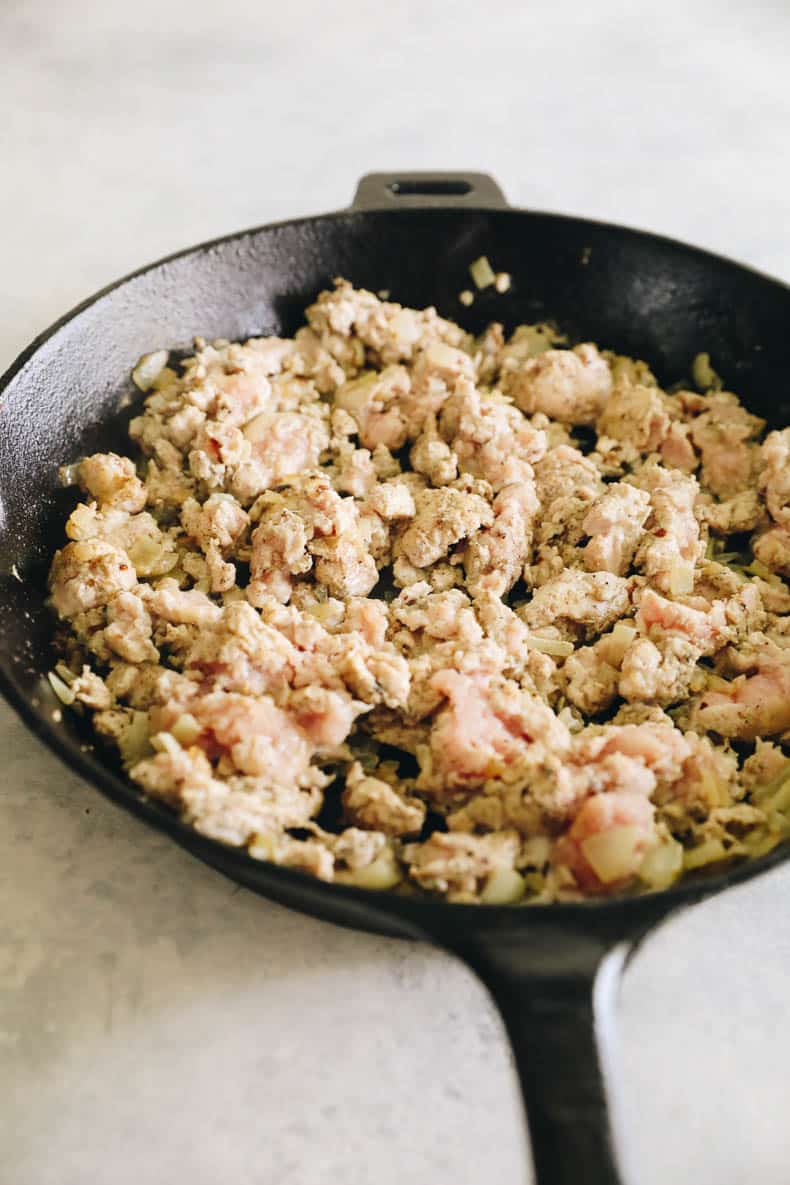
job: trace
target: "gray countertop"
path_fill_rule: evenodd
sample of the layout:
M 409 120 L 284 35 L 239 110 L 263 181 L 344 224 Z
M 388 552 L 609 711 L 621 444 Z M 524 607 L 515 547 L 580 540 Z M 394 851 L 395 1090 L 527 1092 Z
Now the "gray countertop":
M 372 169 L 464 167 L 493 171 L 513 202 L 628 222 L 692 240 L 790 278 L 790 234 L 787 226 L 790 12 L 785 3 L 667 2 L 648 10 L 623 0 L 483 6 L 463 0 L 380 5 L 304 0 L 298 4 L 149 0 L 116 6 L 101 0 L 7 0 L 0 9 L 0 291 L 0 370 L 35 333 L 88 293 L 152 257 L 241 226 L 344 205 L 359 174 Z M 46 753 L 5 706 L 0 706 L 0 1185 L 335 1185 L 468 1185 L 529 1180 L 513 1071 L 498 1018 L 473 975 L 442 953 L 343 931 L 288 912 L 233 886 L 107 803 Z M 635 1164 L 633 1185 L 787 1185 L 790 1138 L 784 1107 L 790 1058 L 788 868 L 675 919 L 645 945 L 626 973 L 621 1000 L 621 1130 L 628 1130 Z

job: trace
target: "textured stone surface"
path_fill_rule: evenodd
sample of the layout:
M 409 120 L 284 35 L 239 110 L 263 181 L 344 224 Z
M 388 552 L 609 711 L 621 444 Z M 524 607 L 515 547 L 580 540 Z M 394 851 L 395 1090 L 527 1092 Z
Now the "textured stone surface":
M 170 250 L 241 226 L 343 205 L 360 173 L 376 168 L 465 167 L 491 170 L 514 202 L 630 222 L 699 242 L 790 277 L 787 219 L 790 15 L 785 4 L 668 1 L 654 11 L 612 0 L 530 5 L 507 0 L 491 9 L 463 0 L 392 5 L 175 0 L 116 5 L 94 0 L 7 0 L 0 8 L 0 210 L 0 367 L 63 310 L 124 271 Z M 112 807 L 61 767 L 2 705 L 0 709 L 0 1182 L 4 1185 L 329 1185 L 478 1184 L 529 1180 L 513 1076 L 501 1029 L 483 990 L 465 969 L 438 952 L 346 932 L 295 915 L 242 892 Z M 630 1133 L 635 1185 L 787 1185 L 790 1136 L 782 1107 L 790 1058 L 788 868 L 687 914 L 651 939 L 627 971 L 621 1005 L 622 1127 Z

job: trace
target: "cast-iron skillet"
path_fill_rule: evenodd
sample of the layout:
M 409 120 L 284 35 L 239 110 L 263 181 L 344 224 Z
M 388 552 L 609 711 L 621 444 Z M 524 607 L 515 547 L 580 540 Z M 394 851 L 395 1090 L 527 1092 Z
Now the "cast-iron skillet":
M 351 210 L 259 228 L 187 250 L 117 282 L 65 317 L 25 350 L 0 383 L 0 687 L 31 728 L 71 766 L 117 802 L 165 831 L 190 851 L 245 886 L 296 909 L 354 928 L 432 941 L 460 956 L 481 976 L 501 1011 L 515 1054 L 526 1104 L 534 1161 L 540 1185 L 612 1185 L 619 1180 L 609 1127 L 602 1068 L 607 1050 L 603 1021 L 627 953 L 654 923 L 693 901 L 760 873 L 788 856 L 784 847 L 756 861 L 648 897 L 522 908 L 453 905 L 326 884 L 199 837 L 157 802 L 144 800 L 119 770 L 88 748 L 84 724 L 67 712 L 58 720 L 44 675 L 52 665 L 52 620 L 45 606 L 45 575 L 51 554 L 62 542 L 64 516 L 73 496 L 59 486 L 58 467 L 86 453 L 123 444 L 131 389 L 129 373 L 140 354 L 162 346 L 187 348 L 194 335 L 243 339 L 254 334 L 293 333 L 307 304 L 336 274 L 409 305 L 431 305 L 475 331 L 493 318 L 509 325 L 553 317 L 576 339 L 589 339 L 648 360 L 666 382 L 685 375 L 696 352 L 708 350 L 717 369 L 752 409 L 777 426 L 789 422 L 779 393 L 788 391 L 790 289 L 743 266 L 665 238 L 583 219 L 509 209 L 495 181 L 482 174 L 372 174 L 361 181 Z M 458 293 L 469 286 L 468 265 L 482 253 L 514 279 L 506 296 L 486 290 L 469 310 L 459 304 Z

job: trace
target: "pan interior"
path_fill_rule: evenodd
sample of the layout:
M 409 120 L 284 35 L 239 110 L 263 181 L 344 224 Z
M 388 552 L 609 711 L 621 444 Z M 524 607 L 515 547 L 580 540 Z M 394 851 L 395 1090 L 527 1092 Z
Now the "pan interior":
M 305 306 L 338 274 L 372 291 L 388 290 L 394 300 L 419 307 L 431 304 L 473 332 L 495 319 L 509 328 L 524 321 L 553 320 L 575 340 L 592 340 L 649 362 L 662 382 L 687 376 L 692 358 L 704 349 L 725 381 L 749 408 L 777 427 L 788 423 L 790 289 L 737 265 L 654 236 L 574 219 L 512 211 L 411 210 L 345 213 L 267 227 L 186 252 L 116 284 L 44 336 L 8 374 L 0 399 L 0 677 L 38 731 L 118 798 L 139 800 L 136 790 L 87 752 L 86 725 L 69 712 L 53 720 L 57 705 L 45 680 L 52 663 L 52 619 L 45 606 L 48 559 L 63 541 L 62 526 L 74 497 L 59 484 L 58 468 L 91 451 L 125 448 L 127 422 L 141 399 L 128 374 L 141 354 L 159 348 L 187 349 L 194 335 L 239 339 L 262 334 L 291 334 L 301 323 Z M 469 264 L 482 254 L 514 281 L 506 295 L 487 288 L 468 309 L 459 302 L 459 292 L 470 287 Z M 148 803 L 142 812 L 160 817 L 164 809 Z

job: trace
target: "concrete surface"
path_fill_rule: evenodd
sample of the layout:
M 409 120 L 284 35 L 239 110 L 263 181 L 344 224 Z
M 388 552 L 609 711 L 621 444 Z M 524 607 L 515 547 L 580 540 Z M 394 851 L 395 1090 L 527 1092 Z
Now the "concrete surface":
M 787 232 L 790 12 L 785 3 L 581 3 L 401 3 L 150 0 L 119 6 L 96 0 L 5 0 L 0 7 L 0 369 L 52 318 L 118 274 L 182 245 L 250 224 L 343 205 L 360 173 L 376 168 L 465 167 L 493 171 L 514 202 L 620 220 L 687 238 L 790 277 L 790 236 Z M 499 1021 L 473 975 L 441 953 L 346 932 L 289 913 L 237 889 L 108 804 L 63 768 L 0 705 L 0 1185 L 369 1185 L 464 1185 L 529 1179 L 514 1078 Z M 621 1010 L 623 1107 L 619 1122 L 633 1149 L 633 1185 L 787 1185 L 790 1148 L 785 1102 L 790 1054 L 789 868 L 678 918 L 646 945 L 625 976 Z

